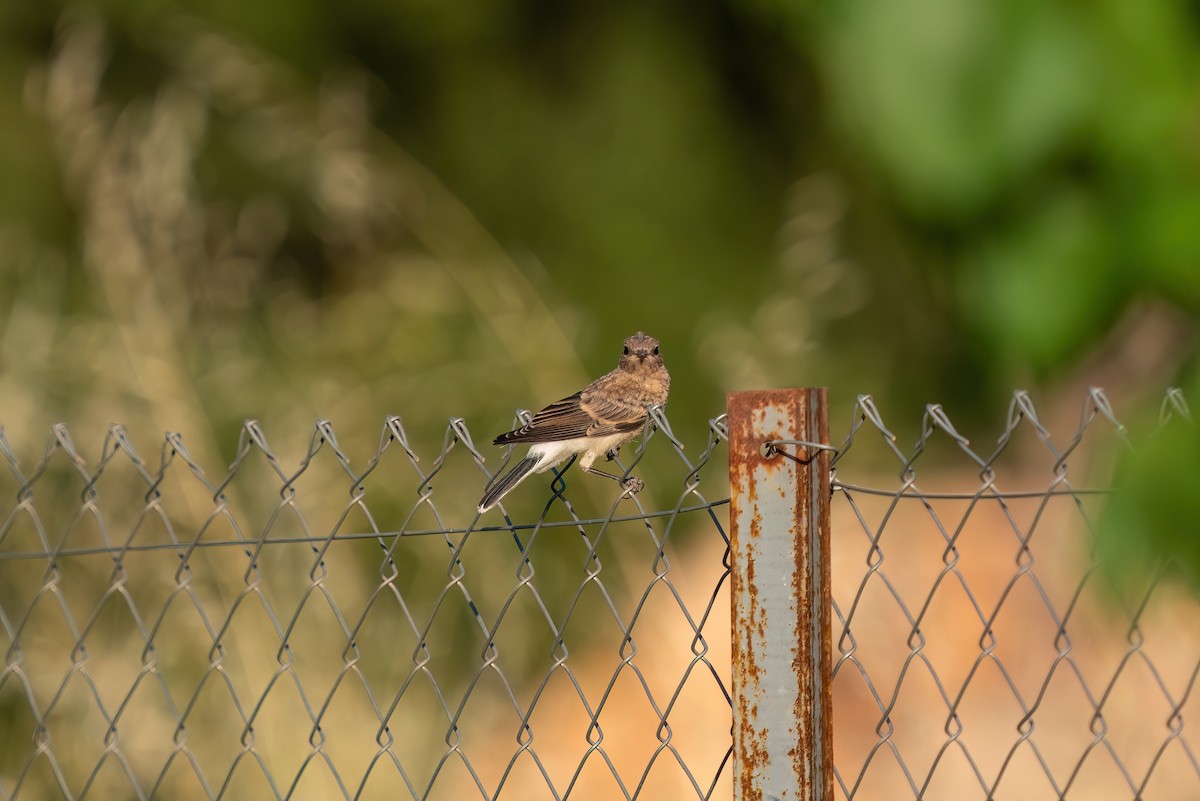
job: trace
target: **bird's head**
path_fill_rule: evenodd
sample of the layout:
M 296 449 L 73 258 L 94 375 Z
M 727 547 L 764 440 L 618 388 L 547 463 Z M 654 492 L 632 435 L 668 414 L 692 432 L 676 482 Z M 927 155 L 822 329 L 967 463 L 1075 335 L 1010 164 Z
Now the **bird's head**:
M 625 340 L 623 352 L 619 362 L 619 369 L 629 372 L 640 372 L 658 369 L 662 367 L 663 363 L 658 340 L 640 331 Z

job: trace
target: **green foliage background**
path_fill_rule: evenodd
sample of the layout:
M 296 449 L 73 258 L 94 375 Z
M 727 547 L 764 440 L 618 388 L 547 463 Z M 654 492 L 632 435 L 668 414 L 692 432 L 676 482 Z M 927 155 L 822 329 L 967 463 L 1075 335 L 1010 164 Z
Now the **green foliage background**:
M 332 418 L 349 452 L 370 452 L 385 413 L 400 413 L 417 438 L 437 441 L 450 414 L 468 417 L 481 439 L 509 423 L 512 410 L 558 398 L 613 364 L 621 337 L 642 328 L 661 338 L 676 383 L 671 416 L 684 440 L 698 440 L 726 390 L 777 385 L 831 385 L 836 409 L 866 391 L 916 423 L 922 403 L 940 401 L 959 419 L 993 422 L 1017 385 L 1052 396 L 1099 380 L 1135 408 L 1152 408 L 1167 384 L 1196 385 L 1197 308 L 1200 303 L 1200 24 L 1194 3 L 947 1 L 553 3 L 537 2 L 146 2 L 6 3 L 0 10 L 0 390 L 8 432 L 33 450 L 50 421 L 69 420 L 80 442 L 99 442 L 105 423 L 120 419 L 149 443 L 169 429 L 185 432 L 208 464 L 228 463 L 242 419 L 259 417 L 297 459 L 316 416 Z

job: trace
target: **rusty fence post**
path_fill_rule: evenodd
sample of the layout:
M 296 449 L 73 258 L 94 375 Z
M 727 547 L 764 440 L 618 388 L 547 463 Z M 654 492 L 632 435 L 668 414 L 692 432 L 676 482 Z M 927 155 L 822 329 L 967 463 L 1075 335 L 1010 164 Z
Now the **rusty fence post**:
M 823 388 L 735 392 L 726 397 L 730 460 L 733 642 L 734 801 L 833 801 L 833 781 L 831 691 L 830 500 L 829 451 L 802 443 L 828 443 L 827 391 Z

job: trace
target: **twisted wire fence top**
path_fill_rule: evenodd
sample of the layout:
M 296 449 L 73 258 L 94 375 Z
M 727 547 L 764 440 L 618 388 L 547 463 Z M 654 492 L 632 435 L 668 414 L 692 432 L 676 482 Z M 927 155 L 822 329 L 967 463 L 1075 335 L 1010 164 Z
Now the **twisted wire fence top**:
M 1093 536 L 1099 507 L 1110 487 L 1111 465 L 1096 465 L 1108 451 L 1087 446 L 1108 437 L 1128 445 L 1128 431 L 1117 419 L 1102 389 L 1087 394 L 1077 428 L 1066 439 L 1052 437 L 1027 393 L 1015 392 L 1003 430 L 995 442 L 977 450 L 939 405 L 927 406 L 914 448 L 901 448 L 870 396 L 858 397 L 848 435 L 834 458 L 835 765 L 839 794 L 846 798 L 1195 798 L 1200 790 L 1200 761 L 1183 722 L 1200 714 L 1194 691 L 1200 668 L 1200 627 L 1195 594 L 1158 576 L 1131 590 L 1118 586 L 1098 562 Z M 1181 392 L 1171 389 L 1161 403 L 1160 424 L 1192 419 Z M 864 449 L 874 480 L 862 481 L 854 472 L 854 460 Z
M 10 744 L 0 758 L 0 798 L 286 798 L 552 798 L 717 797 L 729 786 L 728 607 L 718 603 L 729 568 L 719 557 L 700 563 L 690 553 L 725 551 L 724 500 L 711 501 L 700 491 L 701 476 L 723 440 L 717 427 L 698 453 L 685 452 L 659 409 L 626 470 L 640 463 L 651 443 L 657 459 L 649 493 L 636 497 L 613 486 L 571 488 L 561 471 L 550 476 L 549 499 L 530 488 L 523 503 L 537 502 L 541 512 L 515 518 L 500 512 L 466 516 L 491 473 L 464 420 L 452 419 L 433 458 L 421 459 L 398 417 L 387 418 L 376 452 L 360 470 L 353 466 L 328 421 L 318 421 L 298 467 L 286 467 L 255 420 L 245 423 L 229 470 L 211 478 L 177 434 L 167 434 L 156 465 L 141 458 L 121 425 L 111 426 L 95 463 L 84 460 L 65 425 L 54 426 L 44 458 L 26 471 L 0 429 L 17 499 L 0 528 L 0 618 L 7 658 L 0 680 L 0 723 Z M 695 723 L 704 695 L 717 702 L 716 740 Z M 671 499 L 662 507 L 648 506 L 650 497 Z M 714 467 L 723 491 L 724 459 Z
M 53 427 L 43 459 L 21 460 L 0 428 L 0 449 L 8 464 L 0 529 L 0 628 L 6 657 L 0 682 L 0 798 L 723 798 L 731 796 L 726 431 L 723 416 L 714 418 L 700 447 L 684 448 L 659 409 L 645 438 L 616 460 L 616 469 L 646 479 L 641 495 L 563 469 L 530 481 L 482 518 L 473 512 L 482 488 L 502 466 L 478 448 L 464 419 L 451 419 L 437 444 L 412 439 L 399 418 L 387 418 L 375 451 L 361 466 L 343 450 L 329 421 L 318 421 L 296 465 L 278 456 L 258 422 L 245 423 L 229 468 L 215 475 L 196 462 L 179 434 L 167 434 L 155 459 L 142 459 L 123 426 L 111 426 L 96 459 L 85 459 L 65 425 Z M 1156 577 L 1132 588 L 1115 587 L 1090 537 L 1111 481 L 1110 442 L 1130 439 L 1102 391 L 1091 390 L 1069 435 L 1054 437 L 1027 393 L 1016 393 L 997 439 L 973 446 L 939 405 L 928 406 L 912 449 L 902 448 L 870 396 L 857 398 L 846 435 L 837 445 L 781 440 L 761 445 L 810 464 L 818 450 L 833 450 L 834 747 L 838 794 L 845 799 L 1195 798 L 1200 790 L 1200 763 L 1187 721 L 1199 715 L 1200 619 L 1192 591 Z M 1164 426 L 1192 419 L 1182 394 L 1172 389 L 1161 404 Z

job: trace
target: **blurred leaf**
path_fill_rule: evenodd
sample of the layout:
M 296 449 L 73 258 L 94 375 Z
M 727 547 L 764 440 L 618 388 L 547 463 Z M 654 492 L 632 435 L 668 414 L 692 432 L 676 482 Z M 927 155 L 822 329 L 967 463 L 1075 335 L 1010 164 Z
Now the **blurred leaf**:
M 900 4 L 876 0 L 856 0 L 832 5 L 823 16 L 825 35 L 817 45 L 825 50 L 832 102 L 852 139 L 862 143 L 886 177 L 893 182 L 903 202 L 922 216 L 954 218 L 975 213 L 1064 141 L 1064 136 L 1077 127 L 1095 92 L 1088 79 L 1091 57 L 1074 20 L 1060 5 L 1023 3 L 1014 5 L 950 0 L 923 0 Z
M 1121 297 L 1122 281 L 1114 269 L 1106 231 L 1087 198 L 1077 193 L 1062 191 L 1052 196 L 1040 199 L 1011 226 L 1000 229 L 982 251 L 977 270 L 963 274 L 965 300 L 985 334 L 1000 352 L 1047 370 L 1075 353 L 1105 327 Z
M 1200 469 L 1200 426 L 1176 416 L 1160 430 L 1124 454 L 1118 465 L 1114 494 L 1106 506 L 1097 528 L 1097 550 L 1107 569 L 1119 582 L 1136 581 L 1147 573 L 1162 569 L 1200 588 L 1200 493 L 1196 490 Z
M 1178 183 L 1148 197 L 1132 211 L 1138 242 L 1144 255 L 1139 264 L 1131 265 L 1131 272 L 1144 275 L 1146 282 L 1167 297 L 1172 298 L 1195 311 L 1200 311 L 1200 190 L 1197 183 L 1181 179 Z

